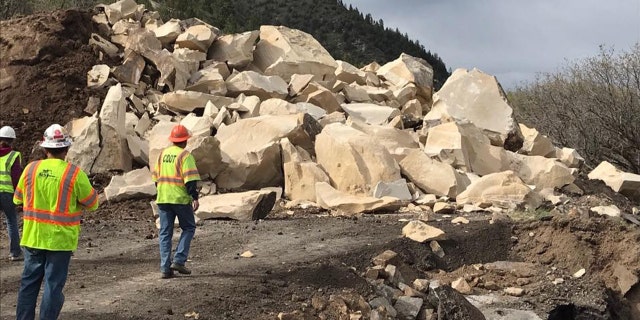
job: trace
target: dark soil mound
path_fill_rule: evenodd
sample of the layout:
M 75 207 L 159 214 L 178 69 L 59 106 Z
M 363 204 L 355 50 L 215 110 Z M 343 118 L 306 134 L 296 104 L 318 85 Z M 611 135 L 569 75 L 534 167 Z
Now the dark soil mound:
M 88 44 L 88 40 L 94 29 L 90 12 L 69 10 L 29 16 L 0 22 L 0 126 L 9 125 L 15 128 L 18 138 L 14 147 L 23 153 L 25 161 L 31 158 L 32 147 L 36 141 L 40 140 L 43 132 L 50 124 L 59 123 L 63 125 L 75 117 L 81 117 L 91 92 L 86 87 L 87 72 L 96 62 L 97 58 Z

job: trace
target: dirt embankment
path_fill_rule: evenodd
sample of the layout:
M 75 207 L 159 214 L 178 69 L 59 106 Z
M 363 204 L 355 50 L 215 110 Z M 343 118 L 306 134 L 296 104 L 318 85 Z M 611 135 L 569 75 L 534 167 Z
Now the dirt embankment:
M 86 87 L 86 75 L 93 65 L 97 64 L 97 57 L 88 44 L 88 38 L 94 30 L 90 12 L 69 10 L 29 16 L 0 22 L 0 126 L 9 125 L 15 128 L 18 138 L 14 147 L 23 153 L 25 161 L 30 159 L 32 148 L 35 142 L 41 139 L 43 131 L 51 124 L 56 123 L 65 124 L 75 117 L 81 117 L 91 92 Z

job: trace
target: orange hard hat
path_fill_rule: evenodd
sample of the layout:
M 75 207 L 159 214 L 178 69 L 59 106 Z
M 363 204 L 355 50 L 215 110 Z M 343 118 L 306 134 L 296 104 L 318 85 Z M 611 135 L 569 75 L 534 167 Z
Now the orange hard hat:
M 188 130 L 185 126 L 179 124 L 179 125 L 174 126 L 170 134 L 169 139 L 172 143 L 173 142 L 177 143 L 186 141 L 190 138 L 190 134 Z

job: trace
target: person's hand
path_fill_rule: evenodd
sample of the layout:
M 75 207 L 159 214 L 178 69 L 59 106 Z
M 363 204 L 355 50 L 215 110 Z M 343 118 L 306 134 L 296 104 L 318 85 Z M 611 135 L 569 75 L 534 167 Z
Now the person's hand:
M 192 207 L 194 212 L 198 210 L 199 206 L 199 204 L 198 200 L 193 200 L 192 203 Z

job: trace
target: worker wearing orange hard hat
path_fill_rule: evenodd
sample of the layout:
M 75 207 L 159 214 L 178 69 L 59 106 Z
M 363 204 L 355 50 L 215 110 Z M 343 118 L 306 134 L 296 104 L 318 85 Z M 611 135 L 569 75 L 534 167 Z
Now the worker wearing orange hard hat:
M 47 158 L 43 160 L 35 161 L 27 165 L 18 182 L 13 197 L 14 204 L 23 206 L 23 235 L 20 243 L 24 250 L 24 264 L 17 304 L 17 319 L 34 319 L 37 299 L 42 282 L 44 281 L 44 290 L 40 307 L 40 319 L 57 319 L 64 303 L 63 289 L 66 282 L 72 252 L 76 250 L 79 238 L 81 217 L 83 209 L 92 211 L 98 209 L 98 194 L 91 185 L 86 173 L 76 166 L 65 161 L 65 157 L 72 142 L 65 129 L 57 123 L 47 128 L 40 146 L 44 148 Z
M 182 125 L 175 125 L 171 132 L 169 138 L 173 145 L 163 150 L 159 156 L 152 175 L 157 187 L 157 202 L 160 220 L 159 240 L 160 248 L 160 264 L 161 278 L 165 279 L 173 277 L 175 271 L 181 274 L 190 274 L 191 270 L 185 266 L 189 252 L 190 244 L 196 229 L 194 212 L 198 209 L 198 201 L 197 182 L 200 178 L 194 157 L 185 149 L 188 140 L 191 136 L 187 128 Z M 172 260 L 171 256 L 174 221 L 177 216 L 182 232 Z

